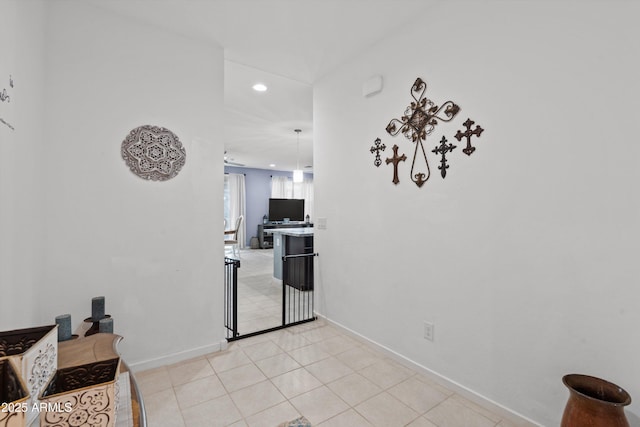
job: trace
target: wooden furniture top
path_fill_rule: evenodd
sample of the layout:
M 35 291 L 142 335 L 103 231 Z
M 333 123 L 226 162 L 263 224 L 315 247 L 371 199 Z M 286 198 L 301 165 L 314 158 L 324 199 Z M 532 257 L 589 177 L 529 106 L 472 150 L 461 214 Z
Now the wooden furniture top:
M 103 333 L 97 333 L 88 337 L 83 337 L 58 343 L 58 368 L 60 369 L 68 367 L 77 366 L 120 357 L 117 346 L 124 337 L 115 334 Z M 135 380 L 126 363 L 121 358 L 120 372 L 129 372 L 130 376 L 132 413 L 134 427 L 147 427 L 143 400 Z
M 90 336 L 62 342 L 59 342 L 58 367 L 63 368 L 87 364 L 99 361 L 112 359 L 120 356 L 116 349 L 117 345 L 123 338 L 119 335 L 103 333 L 99 333 Z

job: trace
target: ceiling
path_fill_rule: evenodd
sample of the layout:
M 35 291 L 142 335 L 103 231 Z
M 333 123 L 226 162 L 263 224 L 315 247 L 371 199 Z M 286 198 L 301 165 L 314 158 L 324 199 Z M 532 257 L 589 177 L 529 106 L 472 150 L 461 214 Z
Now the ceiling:
M 426 16 L 426 12 L 441 0 L 88 0 L 96 6 L 149 23 L 186 36 L 223 46 L 225 59 L 225 150 L 230 161 L 250 167 L 281 170 L 293 170 L 298 166 L 311 170 L 313 165 L 312 86 L 315 81 L 413 19 Z M 250 88 L 257 82 L 263 82 L 269 89 L 265 92 L 256 92 Z M 298 160 L 296 128 L 301 129 Z

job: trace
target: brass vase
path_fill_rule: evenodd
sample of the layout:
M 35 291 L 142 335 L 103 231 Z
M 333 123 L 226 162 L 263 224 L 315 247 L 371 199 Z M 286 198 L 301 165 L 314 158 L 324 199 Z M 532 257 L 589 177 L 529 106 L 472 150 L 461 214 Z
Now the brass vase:
M 631 397 L 627 392 L 618 386 L 602 379 L 590 376 L 577 374 L 571 374 L 563 376 L 563 382 L 569 390 L 570 394 L 562 418 L 561 427 L 630 427 L 624 412 L 624 406 L 631 404 Z

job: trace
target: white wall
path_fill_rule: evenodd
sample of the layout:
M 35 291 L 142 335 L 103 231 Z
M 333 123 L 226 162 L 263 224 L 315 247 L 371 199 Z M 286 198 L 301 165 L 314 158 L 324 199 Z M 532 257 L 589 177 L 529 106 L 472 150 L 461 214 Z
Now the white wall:
M 75 328 L 90 314 L 92 296 L 105 295 L 107 310 L 114 318 L 115 332 L 124 336 L 123 353 L 129 363 L 150 366 L 156 358 L 181 357 L 175 353 L 212 351 L 223 339 L 223 279 L 222 210 L 223 168 L 222 164 L 223 52 L 220 47 L 199 42 L 86 5 L 82 1 L 48 2 L 46 75 L 45 178 L 46 255 L 44 278 L 39 290 L 42 298 L 40 320 L 45 323 L 61 313 L 71 313 Z M 120 145 L 131 129 L 146 124 L 166 127 L 176 133 L 186 149 L 186 164 L 177 177 L 165 182 L 146 181 L 131 173 L 121 157 Z
M 0 117 L 12 126 L 13 130 L 0 122 L 0 292 L 0 331 L 35 325 L 38 321 L 39 301 L 35 293 L 42 276 L 42 264 L 43 254 L 41 240 L 44 231 L 42 211 L 44 191 L 41 155 L 44 145 L 42 138 L 44 71 L 44 4 L 38 1 L 3 0 L 0 4 L 0 14 L 2 22 L 0 26 L 0 91 L 7 90 L 9 101 L 0 102 Z M 13 89 L 9 83 L 10 75 L 14 81 Z
M 640 108 L 638 4 L 627 2 L 443 2 L 404 31 L 381 42 L 317 83 L 314 92 L 314 164 L 316 217 L 327 217 L 327 230 L 317 230 L 319 310 L 330 319 L 541 425 L 558 425 L 568 394 L 560 379 L 566 373 L 578 372 L 602 377 L 621 385 L 636 399 L 640 398 L 640 343 L 637 330 L 640 320 L 638 194 L 640 146 L 635 135 Z M 458 145 L 445 181 L 439 175 L 436 160 L 430 152 L 431 177 L 421 189 L 408 180 L 413 145 L 402 136 L 392 137 L 384 131 L 389 120 L 400 117 L 411 100 L 409 90 L 417 76 L 428 82 L 427 96 L 439 105 L 450 99 L 462 107 L 454 122 L 439 125 L 425 146 L 431 151 L 443 135 Z M 377 136 L 388 146 L 382 158 L 390 157 L 395 143 L 410 158 L 400 166 L 400 185 L 392 185 L 392 166 L 375 167 L 369 149 Z M 466 156 L 453 136 L 468 117 L 485 129 L 471 158 Z M 361 97 L 362 83 L 376 73 L 384 76 L 384 92 L 370 98 Z M 435 322 L 435 342 L 422 339 L 424 320 Z M 628 409 L 635 421 L 640 411 L 636 404 Z

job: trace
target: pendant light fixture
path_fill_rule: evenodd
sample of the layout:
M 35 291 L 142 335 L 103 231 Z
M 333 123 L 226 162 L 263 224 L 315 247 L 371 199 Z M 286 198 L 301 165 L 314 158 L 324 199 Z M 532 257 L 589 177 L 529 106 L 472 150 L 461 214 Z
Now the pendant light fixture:
M 299 183 L 303 182 L 303 171 L 300 169 L 299 164 L 299 135 L 301 131 L 301 129 L 294 129 L 294 133 L 295 131 L 297 135 L 297 165 L 296 170 L 293 171 L 293 182 L 295 183 Z

